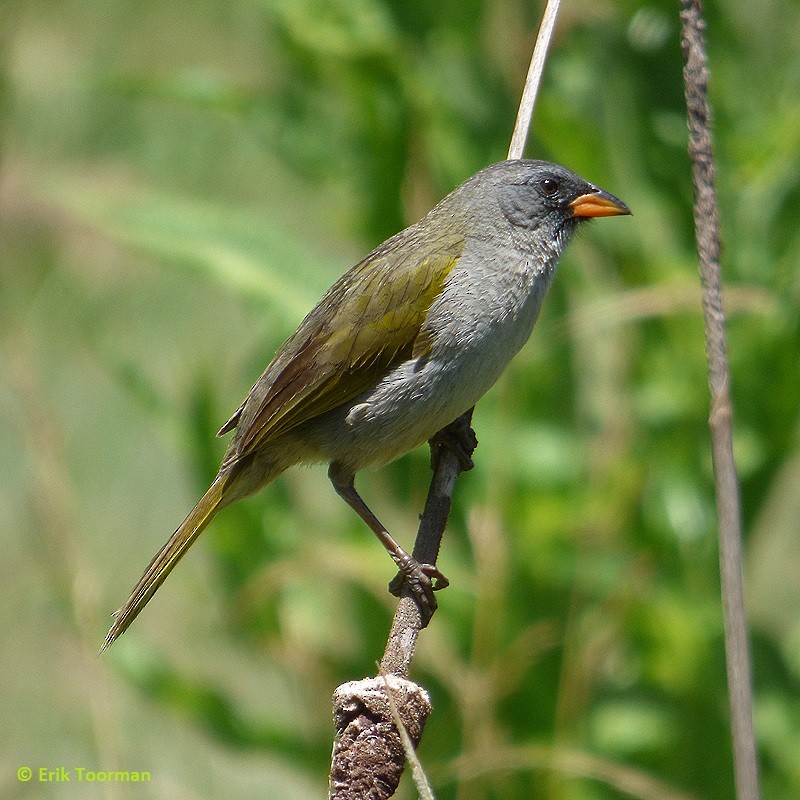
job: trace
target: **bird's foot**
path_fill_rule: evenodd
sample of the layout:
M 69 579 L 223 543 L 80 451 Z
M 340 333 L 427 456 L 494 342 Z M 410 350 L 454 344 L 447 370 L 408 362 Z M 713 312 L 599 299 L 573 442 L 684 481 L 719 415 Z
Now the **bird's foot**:
M 448 449 L 458 458 L 462 471 L 467 471 L 473 468 L 474 464 L 472 455 L 478 443 L 477 436 L 463 415 L 435 434 L 429 441 L 431 449 L 431 466 L 435 472 L 443 448 Z
M 446 588 L 449 584 L 448 580 L 435 565 L 421 563 L 408 554 L 398 563 L 400 570 L 389 585 L 389 591 L 394 595 L 400 597 L 407 586 L 416 601 L 419 608 L 422 622 L 422 627 L 426 627 L 438 605 L 434 592 Z

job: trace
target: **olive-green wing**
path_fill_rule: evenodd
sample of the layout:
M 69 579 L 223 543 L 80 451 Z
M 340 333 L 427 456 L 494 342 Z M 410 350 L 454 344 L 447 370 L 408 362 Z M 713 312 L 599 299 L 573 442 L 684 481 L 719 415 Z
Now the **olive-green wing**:
M 410 229 L 387 241 L 344 275 L 328 292 L 279 351 L 237 412 L 222 429 L 222 434 L 236 426 L 236 433 L 227 460 L 237 460 L 256 450 L 262 443 L 352 399 L 378 381 L 397 364 L 425 348 L 425 337 L 418 338 L 430 306 L 440 292 L 462 249 L 463 240 L 453 237 L 432 251 Z

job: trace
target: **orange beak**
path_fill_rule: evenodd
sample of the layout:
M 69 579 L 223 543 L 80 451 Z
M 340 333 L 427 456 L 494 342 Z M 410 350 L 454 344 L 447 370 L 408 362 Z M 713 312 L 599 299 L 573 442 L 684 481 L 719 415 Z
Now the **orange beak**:
M 588 218 L 621 215 L 630 215 L 631 211 L 622 201 L 601 189 L 596 190 L 579 196 L 569 204 L 575 218 Z

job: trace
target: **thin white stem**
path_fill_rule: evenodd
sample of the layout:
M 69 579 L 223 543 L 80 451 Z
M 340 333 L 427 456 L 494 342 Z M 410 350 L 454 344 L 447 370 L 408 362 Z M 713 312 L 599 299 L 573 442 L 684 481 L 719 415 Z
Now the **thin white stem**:
M 547 54 L 561 0 L 548 0 L 540 27 L 530 65 L 516 121 L 508 154 L 508 159 L 519 159 L 523 157 L 536 99 Z

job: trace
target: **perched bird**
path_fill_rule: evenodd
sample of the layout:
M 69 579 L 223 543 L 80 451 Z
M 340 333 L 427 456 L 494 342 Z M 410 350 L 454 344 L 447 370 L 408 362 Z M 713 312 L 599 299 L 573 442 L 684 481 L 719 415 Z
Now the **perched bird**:
M 422 220 L 388 239 L 342 276 L 322 298 L 278 352 L 219 435 L 236 431 L 216 478 L 189 515 L 153 559 L 107 632 L 104 649 L 126 630 L 195 539 L 221 509 L 271 483 L 290 466 L 308 462 L 327 462 L 333 487 L 377 535 L 406 578 L 425 616 L 435 605 L 432 579 L 444 580 L 434 565 L 419 564 L 395 541 L 355 491 L 354 476 L 362 468 L 389 462 L 428 440 L 474 405 L 496 380 L 529 337 L 560 256 L 579 224 L 586 219 L 631 213 L 623 202 L 561 166 L 537 160 L 510 160 L 486 167 L 450 193 Z

